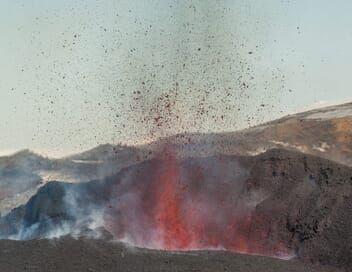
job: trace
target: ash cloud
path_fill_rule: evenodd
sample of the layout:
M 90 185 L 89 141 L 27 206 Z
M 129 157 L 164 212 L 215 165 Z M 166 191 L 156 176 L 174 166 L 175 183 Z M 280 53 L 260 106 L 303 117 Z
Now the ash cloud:
M 150 5 L 156 9 L 163 8 L 161 13 L 153 11 L 146 17 L 138 17 L 135 22 L 138 27 L 133 29 L 135 35 L 130 36 L 133 46 L 121 56 L 125 64 L 121 81 L 131 99 L 127 106 L 127 110 L 130 122 L 126 122 L 126 128 L 134 132 L 142 142 L 183 132 L 230 131 L 263 121 L 263 111 L 269 114 L 273 104 L 278 103 L 283 82 L 282 73 L 276 69 L 253 64 L 260 61 L 260 55 L 265 46 L 266 33 L 270 31 L 265 14 L 256 14 L 252 12 L 252 3 L 239 2 L 234 5 L 221 1 L 167 1 L 160 6 L 152 0 Z M 266 89 L 258 95 L 258 88 Z M 249 107 L 253 107 L 257 110 L 248 111 Z

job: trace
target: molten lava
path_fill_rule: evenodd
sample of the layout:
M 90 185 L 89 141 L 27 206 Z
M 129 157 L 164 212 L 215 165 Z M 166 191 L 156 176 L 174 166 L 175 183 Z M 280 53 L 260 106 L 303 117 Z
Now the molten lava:
M 171 154 L 167 156 L 164 166 L 159 169 L 161 171 L 156 190 L 156 202 L 154 210 L 156 225 L 157 230 L 160 234 L 161 243 L 163 248 L 168 249 L 187 249 L 191 242 L 191 237 L 187 228 L 187 225 L 185 221 L 185 214 L 182 208 L 182 194 L 179 189 L 176 160 Z
M 267 219 L 256 215 L 254 206 L 249 204 L 248 196 L 245 189 L 245 178 L 235 173 L 238 167 L 233 161 L 216 159 L 216 163 L 208 164 L 206 160 L 201 159 L 196 162 L 189 160 L 178 161 L 175 155 L 170 152 L 165 152 L 161 159 L 142 163 L 138 171 L 130 171 L 118 185 L 116 189 L 117 195 L 107 218 L 107 228 L 119 239 L 126 240 L 138 246 L 158 249 L 173 250 L 222 249 L 238 252 L 267 255 L 278 255 L 287 253 L 286 247 L 277 241 L 270 241 L 268 233 L 264 229 Z

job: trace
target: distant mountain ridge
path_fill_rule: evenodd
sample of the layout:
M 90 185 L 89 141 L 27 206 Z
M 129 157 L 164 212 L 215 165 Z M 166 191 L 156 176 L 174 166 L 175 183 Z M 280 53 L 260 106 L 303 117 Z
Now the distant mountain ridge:
M 216 154 L 239 155 L 253 155 L 261 153 L 274 148 L 283 148 L 289 150 L 295 150 L 304 153 L 322 157 L 345 165 L 352 166 L 352 103 L 322 108 L 288 116 L 250 128 L 233 132 L 202 134 L 181 134 L 160 140 L 143 147 L 153 150 L 159 150 L 163 143 L 173 143 L 174 149 L 178 151 L 181 156 L 208 156 Z
M 145 145 L 131 146 L 105 144 L 84 152 L 59 159 L 52 159 L 44 157 L 27 150 L 8 156 L 0 157 L 0 213 L 4 213 L 25 202 L 43 184 L 51 180 L 64 180 L 68 182 L 79 182 L 111 176 L 124 168 L 146 160 L 152 159 L 163 153 L 166 145 L 173 150 L 178 158 L 197 157 L 207 157 L 221 154 L 226 155 L 249 156 L 259 154 L 271 149 L 278 148 L 301 152 L 328 159 L 352 167 L 352 103 L 317 109 L 284 117 L 258 126 L 235 132 L 200 134 L 202 133 L 185 133 L 161 139 Z M 15 186 L 9 186 L 10 182 Z

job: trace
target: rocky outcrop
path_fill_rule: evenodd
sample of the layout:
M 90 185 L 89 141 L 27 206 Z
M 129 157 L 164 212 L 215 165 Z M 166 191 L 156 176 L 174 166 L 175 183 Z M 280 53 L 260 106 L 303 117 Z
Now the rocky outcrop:
M 185 236 L 200 242 L 194 233 L 190 235 L 190 227 L 194 232 L 194 220 L 202 219 L 203 227 L 210 227 L 209 232 L 204 228 L 201 237 L 204 243 L 197 243 L 205 248 L 217 244 L 231 250 L 266 255 L 286 256 L 295 255 L 305 261 L 333 265 L 339 267 L 350 267 L 352 258 L 351 243 L 352 232 L 350 227 L 352 223 L 351 206 L 352 180 L 352 168 L 320 158 L 296 152 L 275 149 L 254 157 L 248 156 L 218 156 L 203 158 L 190 158 L 176 162 L 179 175 L 175 186 L 170 179 L 166 185 L 159 178 L 171 173 L 169 162 L 162 160 L 150 160 L 128 167 L 111 177 L 86 183 L 74 184 L 51 182 L 40 189 L 26 205 L 15 210 L 8 215 L 0 219 L 0 227 L 3 237 L 10 235 L 24 239 L 51 237 L 56 235 L 88 233 L 94 228 L 103 227 L 110 231 L 116 238 L 128 236 L 138 244 L 148 243 L 152 236 L 140 236 L 137 231 L 141 229 L 148 232 L 155 222 L 155 214 L 172 205 L 177 204 L 181 206 L 171 210 L 178 219 L 177 223 Z M 184 202 L 192 209 L 207 202 L 211 208 L 203 209 L 204 217 L 183 210 Z M 224 224 L 220 234 L 210 239 L 219 230 L 215 218 L 229 223 L 236 228 L 223 232 Z M 157 195 L 166 188 L 176 190 L 177 194 Z M 177 247 L 185 246 L 192 250 L 192 243 L 184 243 L 170 244 Z M 241 237 L 241 241 L 231 244 L 232 237 Z M 173 231 L 170 226 L 162 225 L 163 230 Z M 158 208 L 161 201 L 167 201 L 161 210 Z M 180 233 L 180 228 L 175 234 L 175 240 Z M 235 217 L 236 224 L 231 221 Z M 188 218 L 186 224 L 183 218 Z

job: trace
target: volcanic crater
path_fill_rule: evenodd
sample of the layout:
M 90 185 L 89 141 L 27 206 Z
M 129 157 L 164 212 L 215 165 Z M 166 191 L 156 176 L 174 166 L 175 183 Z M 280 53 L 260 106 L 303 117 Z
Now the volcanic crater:
M 3 238 L 27 240 L 58 237 L 69 234 L 77 237 L 99 235 L 103 232 L 105 238 L 122 241 L 135 246 L 153 249 L 177 251 L 204 250 L 225 250 L 233 252 L 267 256 L 285 259 L 298 258 L 304 261 L 343 267 L 351 267 L 351 229 L 352 217 L 349 211 L 351 207 L 352 171 L 348 166 L 341 165 L 322 158 L 282 149 L 274 149 L 256 156 L 217 156 L 180 159 L 172 150 L 166 150 L 162 156 L 127 167 L 112 176 L 99 180 L 76 184 L 54 181 L 45 185 L 24 205 L 19 207 L 0 219 L 1 234 Z

